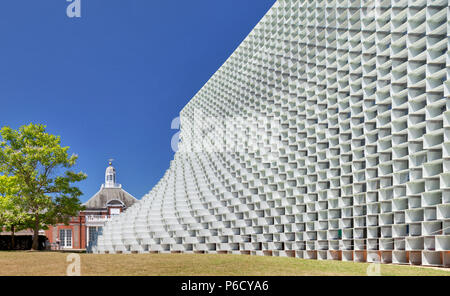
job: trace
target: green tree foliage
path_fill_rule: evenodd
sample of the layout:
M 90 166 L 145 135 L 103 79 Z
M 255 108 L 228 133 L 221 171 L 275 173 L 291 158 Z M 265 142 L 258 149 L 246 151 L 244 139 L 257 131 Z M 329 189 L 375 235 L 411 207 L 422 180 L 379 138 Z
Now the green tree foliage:
M 19 205 L 21 211 L 25 216 L 22 225 L 26 225 L 33 229 L 34 233 L 32 249 L 38 250 L 38 235 L 39 229 L 45 229 L 50 225 L 58 223 L 68 223 L 71 217 L 77 215 L 83 208 L 78 198 L 83 192 L 71 184 L 84 180 L 87 176 L 83 172 L 76 173 L 70 169 L 75 165 L 78 155 L 68 155 L 69 147 L 61 147 L 60 137 L 47 133 L 44 125 L 31 123 L 15 130 L 7 126 L 3 127 L 0 131 L 2 139 L 0 143 L 0 173 L 4 176 L 15 177 L 15 182 L 9 182 L 11 187 L 9 192 L 14 194 L 13 183 L 20 185 L 19 201 L 14 204 Z
M 28 228 L 26 222 L 27 213 L 23 211 L 22 205 L 22 201 L 20 197 L 20 189 L 21 187 L 16 177 L 0 175 L 0 231 L 5 230 L 11 232 L 11 249 L 15 249 L 15 241 L 14 236 L 15 232 Z

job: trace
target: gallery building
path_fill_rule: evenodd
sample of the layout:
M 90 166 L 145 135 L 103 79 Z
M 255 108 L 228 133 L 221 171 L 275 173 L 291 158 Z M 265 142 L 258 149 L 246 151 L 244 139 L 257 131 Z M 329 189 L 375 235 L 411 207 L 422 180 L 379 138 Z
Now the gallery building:
M 92 243 L 96 241 L 98 234 L 102 232 L 104 224 L 114 216 L 120 214 L 137 201 L 137 199 L 123 189 L 121 184 L 116 183 L 116 170 L 109 161 L 109 165 L 106 169 L 105 176 L 105 183 L 101 185 L 100 190 L 94 195 L 84 204 L 85 210 L 81 211 L 78 216 L 72 217 L 68 225 L 61 223 L 50 227 L 45 233 L 53 249 L 87 249 Z

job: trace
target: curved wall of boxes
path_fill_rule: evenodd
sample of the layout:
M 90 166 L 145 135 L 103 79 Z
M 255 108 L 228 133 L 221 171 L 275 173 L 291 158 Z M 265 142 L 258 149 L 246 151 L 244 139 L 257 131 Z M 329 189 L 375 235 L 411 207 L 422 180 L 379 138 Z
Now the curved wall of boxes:
M 388 0 L 384 1 L 310 0 L 278 0 L 237 49 L 181 112 L 181 141 L 170 167 L 156 186 L 135 205 L 106 225 L 93 252 L 106 253 L 155 252 L 189 252 L 289 256 L 302 258 L 450 266 L 450 105 L 449 4 L 447 0 Z

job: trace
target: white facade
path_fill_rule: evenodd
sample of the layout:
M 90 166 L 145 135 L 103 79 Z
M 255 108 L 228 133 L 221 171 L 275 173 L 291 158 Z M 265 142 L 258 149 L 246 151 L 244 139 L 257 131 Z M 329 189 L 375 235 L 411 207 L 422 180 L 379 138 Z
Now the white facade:
M 94 252 L 197 252 L 289 256 L 308 258 L 432 265 L 450 265 L 450 89 L 449 21 L 450 11 L 448 0 L 409 1 L 405 0 L 370 1 L 328 0 L 319 1 L 279 0 L 269 11 L 239 47 L 181 112 L 181 142 L 170 167 L 157 185 L 139 202 L 107 224 Z

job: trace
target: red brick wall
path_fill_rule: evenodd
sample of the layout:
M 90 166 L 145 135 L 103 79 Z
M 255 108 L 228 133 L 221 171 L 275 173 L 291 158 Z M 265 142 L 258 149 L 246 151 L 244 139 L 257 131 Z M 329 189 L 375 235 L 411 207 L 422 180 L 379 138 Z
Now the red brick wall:
M 72 249 L 86 249 L 86 231 L 85 218 L 84 213 L 80 213 L 80 215 L 76 217 L 72 217 L 68 225 L 62 224 L 64 223 L 57 224 L 53 226 L 49 226 L 49 230 L 45 230 L 45 234 L 47 237 L 50 243 L 56 243 L 56 240 L 59 239 L 59 230 L 64 229 L 72 229 Z
M 59 229 L 72 229 L 72 249 L 86 249 L 86 244 L 87 238 L 86 236 L 87 232 L 87 228 L 85 224 L 85 218 L 86 212 L 81 212 L 77 217 L 72 217 L 70 221 L 69 225 L 64 225 L 63 223 L 57 224 L 53 226 L 49 226 L 49 229 L 45 231 L 45 235 L 46 235 L 50 243 L 56 243 L 57 238 L 59 238 Z M 91 214 L 100 215 L 110 215 L 110 208 L 116 208 L 114 206 L 102 211 L 102 210 L 94 212 L 90 212 Z M 117 207 L 120 208 L 122 213 L 122 207 Z M 80 220 L 81 222 L 81 228 L 80 225 Z M 77 230 L 80 229 L 80 231 Z

